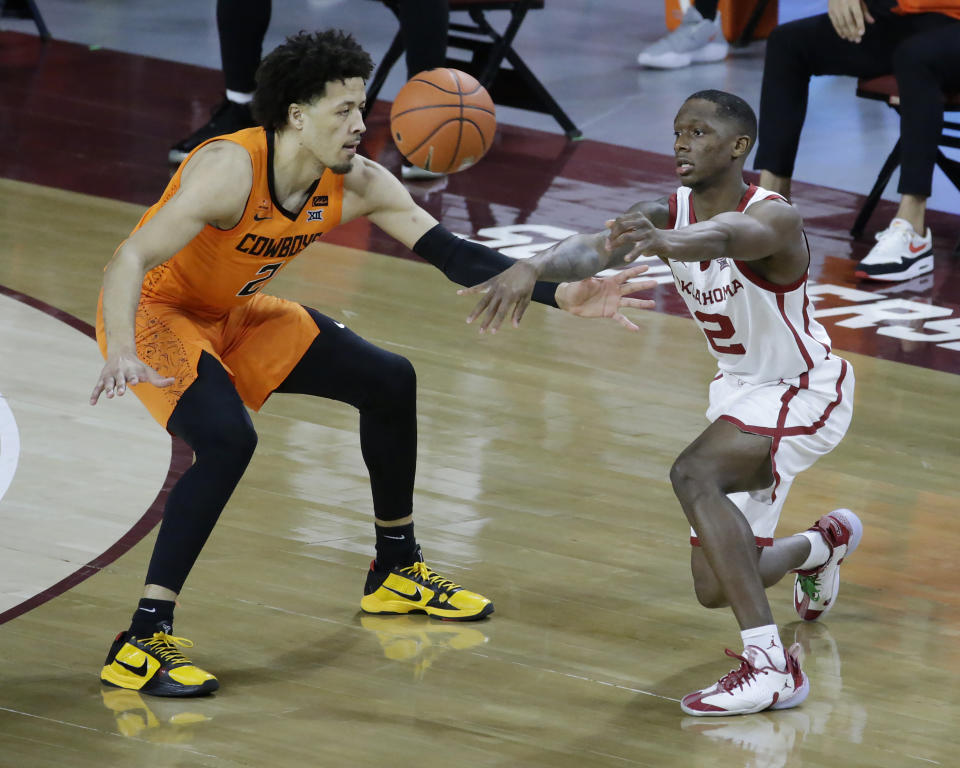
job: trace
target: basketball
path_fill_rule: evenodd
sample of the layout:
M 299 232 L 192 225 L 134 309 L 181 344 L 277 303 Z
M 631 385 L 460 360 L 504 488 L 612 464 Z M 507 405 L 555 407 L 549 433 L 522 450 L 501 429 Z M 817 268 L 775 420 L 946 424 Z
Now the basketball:
M 409 80 L 398 93 L 392 105 L 390 117 L 391 134 L 400 152 L 412 164 L 429 171 L 448 174 L 464 170 L 477 162 L 490 149 L 496 130 L 495 106 L 488 93 L 474 77 L 462 71 L 449 68 L 438 68 L 419 73 Z

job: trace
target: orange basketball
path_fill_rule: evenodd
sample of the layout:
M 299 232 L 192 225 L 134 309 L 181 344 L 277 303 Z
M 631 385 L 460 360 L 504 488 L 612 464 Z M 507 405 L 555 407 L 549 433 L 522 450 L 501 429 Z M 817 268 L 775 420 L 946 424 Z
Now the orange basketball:
M 464 170 L 478 161 L 490 148 L 496 129 L 495 107 L 488 93 L 473 76 L 459 70 L 448 68 L 439 68 L 419 73 L 409 80 L 398 93 L 391 108 L 391 133 L 398 149 L 412 164 L 436 173 L 453 173 Z

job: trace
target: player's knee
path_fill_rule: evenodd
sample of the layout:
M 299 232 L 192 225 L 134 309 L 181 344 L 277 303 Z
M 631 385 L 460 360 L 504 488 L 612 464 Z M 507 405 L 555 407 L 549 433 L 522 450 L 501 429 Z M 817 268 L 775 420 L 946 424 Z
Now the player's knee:
M 685 453 L 676 459 L 670 470 L 670 478 L 675 494 L 681 501 L 693 499 L 702 493 L 709 484 L 708 479 L 702 468 L 702 463 L 697 461 L 693 455 Z
M 696 595 L 699 603 L 704 607 L 709 609 L 722 608 L 727 607 L 728 603 L 720 590 L 712 590 L 703 592 L 697 591 Z
M 381 384 L 378 388 L 379 399 L 390 406 L 405 405 L 414 405 L 416 397 L 416 372 L 411 362 L 405 357 L 391 353 L 389 353 L 383 363 Z
M 718 582 L 714 579 L 699 579 L 695 578 L 694 583 L 695 594 L 698 601 L 703 607 L 710 608 L 717 608 L 726 607 L 728 603 L 722 590 Z
M 237 426 L 230 436 L 235 446 L 235 450 L 238 459 L 248 462 L 253 455 L 258 444 L 258 436 L 251 423 L 237 425 Z
M 206 435 L 201 444 L 193 449 L 199 454 L 203 453 L 215 456 L 219 459 L 237 465 L 246 466 L 253 454 L 258 444 L 258 436 L 248 416 L 244 412 L 240 417 L 220 419 L 206 431 Z

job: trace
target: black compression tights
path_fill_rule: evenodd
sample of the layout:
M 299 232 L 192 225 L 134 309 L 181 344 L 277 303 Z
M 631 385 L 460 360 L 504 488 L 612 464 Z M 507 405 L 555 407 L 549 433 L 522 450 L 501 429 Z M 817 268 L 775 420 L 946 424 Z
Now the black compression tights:
M 377 347 L 318 312 L 308 309 L 321 331 L 299 363 L 276 391 L 314 395 L 349 403 L 360 411 L 360 447 L 370 475 L 376 517 L 383 520 L 395 520 L 411 514 L 416 455 L 416 379 L 413 367 L 407 359 Z M 256 446 L 257 438 L 250 417 L 227 373 L 215 358 L 203 353 L 198 366 L 198 377 L 183 395 L 168 423 L 168 430 L 185 440 L 195 453 L 195 461 L 170 492 L 145 582 L 179 592 L 220 514 L 244 472 Z

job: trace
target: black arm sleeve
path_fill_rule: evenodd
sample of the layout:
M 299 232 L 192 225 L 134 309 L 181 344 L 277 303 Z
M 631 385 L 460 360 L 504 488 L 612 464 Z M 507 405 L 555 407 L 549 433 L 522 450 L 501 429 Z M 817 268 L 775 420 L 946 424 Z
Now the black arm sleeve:
M 470 242 L 453 234 L 438 224 L 423 235 L 414 245 L 413 251 L 443 272 L 446 277 L 454 282 L 467 287 L 476 285 L 504 271 L 515 263 L 513 259 L 483 245 Z M 532 295 L 533 301 L 550 306 L 557 307 L 555 296 L 557 283 L 538 281 L 535 285 Z

